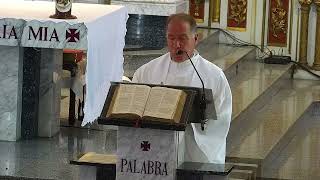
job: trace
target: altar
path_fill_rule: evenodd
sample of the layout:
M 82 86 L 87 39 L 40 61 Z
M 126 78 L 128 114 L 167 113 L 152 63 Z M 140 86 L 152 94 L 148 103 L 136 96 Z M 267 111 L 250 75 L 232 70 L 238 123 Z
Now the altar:
M 49 15 L 54 14 L 55 6 L 54 2 L 40 2 L 35 1 L 29 2 L 22 1 L 18 2 L 8 0 L 2 2 L 0 9 L 0 85 L 0 140 L 15 141 L 21 138 L 29 139 L 37 136 L 50 137 L 59 131 L 60 95 L 61 86 L 60 82 L 62 70 L 62 61 L 63 49 L 78 49 L 87 51 L 87 63 L 85 80 L 86 84 L 85 114 L 83 124 L 91 122 L 100 115 L 111 81 L 120 81 L 123 73 L 123 48 L 125 43 L 124 39 L 126 32 L 126 23 L 128 16 L 126 8 L 121 6 L 73 3 L 72 12 L 78 19 L 70 20 L 49 19 Z

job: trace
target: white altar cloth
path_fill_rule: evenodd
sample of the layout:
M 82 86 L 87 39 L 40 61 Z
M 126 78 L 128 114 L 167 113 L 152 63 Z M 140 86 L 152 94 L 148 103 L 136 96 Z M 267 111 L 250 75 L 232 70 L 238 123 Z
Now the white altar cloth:
M 128 18 L 128 14 L 126 8 L 121 6 L 91 4 L 73 3 L 72 12 L 79 19 L 69 20 L 50 19 L 48 16 L 55 13 L 55 2 L 31 1 L 19 1 L 1 0 L 0 13 L 0 45 L 46 48 L 65 49 L 63 48 L 83 49 L 87 50 L 86 94 L 85 105 L 84 111 L 85 115 L 82 125 L 92 122 L 99 116 L 103 107 L 110 85 L 110 81 L 121 81 L 123 73 L 123 49 L 125 44 L 126 22 Z M 70 35 L 75 35 L 79 32 L 82 32 L 76 37 L 70 37 Z M 77 29 L 71 33 L 70 29 Z M 14 25 L 15 30 L 12 30 Z

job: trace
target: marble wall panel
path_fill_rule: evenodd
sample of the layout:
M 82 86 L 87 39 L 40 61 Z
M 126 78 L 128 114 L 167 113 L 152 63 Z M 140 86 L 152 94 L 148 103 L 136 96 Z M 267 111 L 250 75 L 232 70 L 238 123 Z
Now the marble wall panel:
M 0 46 L 0 89 L 1 87 L 0 94 L 0 140 L 14 141 L 20 138 L 20 120 L 21 114 L 20 116 L 21 104 L 21 88 L 18 83 L 22 81 L 22 72 L 19 72 L 19 70 L 22 65 L 22 50 L 18 47 Z
M 167 16 L 158 16 L 144 15 L 130 14 L 129 18 L 127 22 L 127 32 L 125 38 L 126 43 L 126 47 L 130 47 L 130 46 L 143 49 L 162 49 L 165 45 L 166 47 L 166 31 L 165 33 L 166 28 L 166 24 Z
M 124 6 L 128 9 L 128 13 L 131 14 L 138 14 L 149 15 L 164 16 L 168 16 L 175 13 L 180 13 L 184 12 L 187 13 L 187 8 L 188 4 L 187 1 L 182 1 L 174 3 L 160 3 L 140 2 L 136 2 L 122 1 L 116 0 L 111 2 L 112 5 L 120 5 Z

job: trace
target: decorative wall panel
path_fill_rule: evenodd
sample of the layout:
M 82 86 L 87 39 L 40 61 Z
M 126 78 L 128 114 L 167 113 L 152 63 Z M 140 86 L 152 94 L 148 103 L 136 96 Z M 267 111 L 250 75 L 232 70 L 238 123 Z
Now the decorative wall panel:
M 246 30 L 247 22 L 247 9 L 248 1 L 246 0 L 228 0 L 228 10 L 227 29 L 231 30 L 244 31 Z
M 205 0 L 189 0 L 189 14 L 194 17 L 198 24 L 199 23 L 203 23 L 205 20 L 204 21 L 205 7 Z
M 289 0 L 269 0 L 269 7 L 268 28 L 268 45 L 275 46 L 283 47 L 287 46 L 288 28 L 288 24 L 289 4 Z

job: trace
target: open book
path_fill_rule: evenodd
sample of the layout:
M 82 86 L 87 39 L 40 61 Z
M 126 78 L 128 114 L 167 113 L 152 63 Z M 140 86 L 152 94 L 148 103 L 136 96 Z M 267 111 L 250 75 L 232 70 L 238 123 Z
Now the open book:
M 136 120 L 138 119 L 142 119 L 154 121 L 169 122 L 179 123 L 180 121 L 186 100 L 187 95 L 184 91 L 176 89 L 163 87 L 150 87 L 146 85 L 124 84 L 120 84 L 116 89 L 112 98 L 106 117 L 109 118 L 119 118 Z
M 96 163 L 103 164 L 116 164 L 117 160 L 117 156 L 112 154 L 98 154 L 94 152 L 88 152 L 79 159 L 78 162 Z

